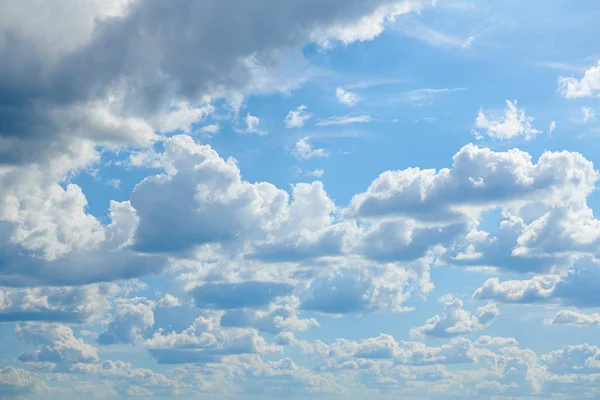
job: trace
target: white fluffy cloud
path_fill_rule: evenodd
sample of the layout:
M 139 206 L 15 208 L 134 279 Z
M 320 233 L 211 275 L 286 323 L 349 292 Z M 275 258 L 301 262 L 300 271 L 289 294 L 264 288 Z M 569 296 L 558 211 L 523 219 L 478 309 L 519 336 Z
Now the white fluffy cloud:
M 98 361 L 98 350 L 94 347 L 84 342 L 83 339 L 75 337 L 71 328 L 64 325 L 56 324 L 26 323 L 17 325 L 15 331 L 18 337 L 27 343 L 33 344 L 39 347 L 37 350 L 30 352 L 25 352 L 19 356 L 19 360 L 25 362 L 47 362 L 61 364 L 88 363 Z
M 527 140 L 533 139 L 540 131 L 533 128 L 533 118 L 525 114 L 525 110 L 517 108 L 517 101 L 506 100 L 506 109 L 502 118 L 495 118 L 486 115 L 480 110 L 476 120 L 476 129 L 474 133 L 476 138 L 481 139 L 487 136 L 496 140 L 508 140 L 517 137 L 522 137 Z
M 423 326 L 411 330 L 411 335 L 418 337 L 435 337 L 433 338 L 460 336 L 469 334 L 486 329 L 496 318 L 500 313 L 495 304 L 489 304 L 478 308 L 472 313 L 463 309 L 463 302 L 459 299 L 449 299 L 445 304 L 445 309 L 443 313 L 435 316 L 427 320 Z
M 113 344 L 134 343 L 140 338 L 143 333 L 154 325 L 154 312 L 155 302 L 144 298 L 134 298 L 126 299 L 120 298 L 116 300 L 116 309 L 114 317 L 104 332 L 99 335 L 98 340 L 100 344 Z
M 320 148 L 313 148 L 309 141 L 311 139 L 307 136 L 298 140 L 295 145 L 292 153 L 297 159 L 303 160 L 312 158 L 327 157 L 328 155 L 327 150 Z
M 556 313 L 552 319 L 547 321 L 548 323 L 558 325 L 571 325 L 583 327 L 588 326 L 594 326 L 600 324 L 600 314 L 588 314 L 580 312 L 576 310 L 571 310 L 567 309 L 565 310 L 561 310 Z
M 598 65 L 591 67 L 585 71 L 584 76 L 580 79 L 573 77 L 567 77 L 561 76 L 558 82 L 559 86 L 558 91 L 566 98 L 580 98 L 596 96 L 600 91 L 600 61 Z
M 306 121 L 313 116 L 305 110 L 308 108 L 304 105 L 300 105 L 295 109 L 289 111 L 284 120 L 285 128 L 299 128 L 303 126 Z
M 360 97 L 354 93 L 349 91 L 347 91 L 340 87 L 336 88 L 336 96 L 338 101 L 342 104 L 349 106 L 353 106 L 357 104 L 360 100 Z

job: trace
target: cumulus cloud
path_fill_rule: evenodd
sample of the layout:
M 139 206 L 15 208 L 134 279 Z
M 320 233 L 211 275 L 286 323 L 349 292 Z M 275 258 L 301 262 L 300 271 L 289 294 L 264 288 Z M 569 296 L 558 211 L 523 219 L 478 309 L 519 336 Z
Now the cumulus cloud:
M 337 89 L 336 87 L 336 96 L 338 101 L 342 104 L 346 105 L 350 107 L 355 105 L 360 101 L 360 97 L 356 94 L 352 92 L 344 90 L 342 87 L 338 87 Z
M 17 337 L 26 342 L 38 346 L 37 350 L 30 352 L 24 352 L 19 356 L 19 360 L 25 362 L 49 362 L 59 364 L 90 363 L 98 361 L 98 352 L 96 348 L 84 342 L 83 339 L 75 337 L 71 328 L 64 325 L 56 324 L 34 323 L 25 323 L 17 325 L 15 330 Z
M 110 306 L 110 300 L 123 291 L 115 284 L 98 284 L 75 287 L 54 287 L 14 288 L 0 288 L 0 322 L 28 321 L 47 322 L 83 323 L 93 319 L 98 319 Z
M 218 363 L 225 356 L 232 355 L 266 353 L 280 351 L 277 346 L 268 344 L 264 338 L 254 329 L 235 328 L 223 329 L 219 327 L 219 323 L 210 318 L 199 317 L 187 328 L 180 333 L 173 331 L 167 334 L 161 330 L 156 331 L 145 343 L 151 356 L 161 364 Z
M 544 199 L 550 204 L 559 198 L 571 198 L 575 200 L 571 195 L 585 196 L 590 193 L 598 176 L 591 163 L 578 153 L 544 153 L 534 165 L 528 153 L 515 149 L 505 152 L 497 152 L 469 144 L 454 155 L 452 168 L 439 170 L 412 168 L 399 171 L 386 171 L 372 182 L 366 192 L 355 195 L 345 211 L 346 215 L 365 218 L 379 218 L 395 216 L 404 216 L 428 222 L 462 220 L 476 209 L 496 208 L 501 205 L 507 206 L 513 202 L 536 199 Z M 572 191 L 565 191 L 565 187 L 577 187 Z M 568 165 L 567 170 L 561 165 Z
M 274 282 L 245 281 L 237 283 L 207 283 L 195 287 L 190 291 L 198 308 L 218 309 L 259 308 L 267 307 L 275 298 L 292 294 L 293 286 L 289 284 Z
M 142 334 L 154 325 L 154 312 L 155 302 L 149 300 L 145 298 L 134 298 L 126 299 L 120 298 L 116 300 L 116 310 L 113 319 L 104 332 L 99 335 L 98 342 L 103 345 L 116 344 L 135 343 L 137 339 L 141 338 Z
M 313 116 L 305 110 L 308 108 L 304 105 L 300 105 L 295 109 L 289 111 L 284 120 L 284 124 L 286 128 L 299 128 L 303 126 L 306 121 Z
M 483 300 L 491 300 L 503 303 L 523 304 L 534 303 L 552 303 L 580 307 L 600 307 L 600 299 L 595 288 L 600 280 L 600 274 L 597 267 L 597 261 L 587 258 L 577 261 L 565 276 L 549 275 L 536 276 L 527 280 L 509 280 L 501 282 L 498 278 L 490 278 L 472 294 L 474 299 Z
M 580 98 L 597 96 L 600 91 L 600 61 L 597 65 L 591 67 L 584 72 L 584 76 L 580 79 L 573 77 L 568 77 L 560 76 L 558 82 L 558 89 L 559 93 L 566 98 Z
M 477 139 L 481 139 L 487 136 L 496 140 L 508 140 L 517 137 L 522 137 L 526 140 L 531 140 L 542 131 L 534 129 L 532 125 L 533 118 L 525 114 L 525 110 L 517 108 L 517 101 L 506 100 L 506 109 L 502 118 L 495 118 L 485 115 L 482 109 L 480 110 L 475 123 L 476 129 L 474 133 Z
M 36 376 L 30 372 L 22 369 L 18 369 L 11 366 L 0 368 L 0 396 L 10 398 L 23 395 L 37 391 L 36 388 L 40 383 Z
M 134 248 L 146 252 L 183 252 L 205 244 L 218 243 L 225 246 L 232 246 L 236 242 L 240 251 L 247 240 L 264 240 L 270 234 L 287 234 L 308 228 L 317 229 L 330 223 L 329 217 L 331 200 L 327 197 L 320 183 L 298 185 L 293 189 L 291 203 L 288 193 L 266 182 L 252 183 L 243 180 L 234 159 L 223 160 L 210 146 L 197 144 L 190 136 L 178 135 L 164 141 L 165 151 L 161 156 L 161 163 L 166 173 L 145 178 L 132 192 L 131 203 L 140 219 L 133 243 Z M 319 190 L 300 191 L 305 187 Z
M 472 313 L 463 309 L 464 303 L 459 299 L 449 299 L 445 304 L 445 309 L 443 313 L 435 316 L 427 320 L 423 326 L 411 330 L 411 335 L 418 337 L 423 337 L 442 338 L 466 335 L 486 329 L 496 318 L 500 313 L 495 304 L 489 304 L 478 308 Z
M 382 311 L 401 312 L 407 309 L 402 305 L 409 296 L 408 289 L 412 274 L 408 271 L 400 269 L 393 266 L 381 266 L 383 267 L 360 268 L 347 268 L 332 274 L 321 282 L 316 281 L 311 289 L 310 295 L 302 303 L 300 307 L 304 310 L 316 311 L 327 314 L 341 314 L 352 313 L 361 314 Z
M 295 145 L 292 153 L 297 159 L 304 160 L 312 158 L 327 157 L 328 155 L 327 150 L 320 148 L 313 148 L 309 141 L 311 139 L 307 136 L 298 140 Z
M 561 310 L 556 313 L 553 318 L 547 321 L 547 323 L 558 325 L 570 325 L 583 327 L 590 326 L 594 326 L 600 324 L 600 314 L 590 314 L 582 313 L 576 310 L 568 310 Z

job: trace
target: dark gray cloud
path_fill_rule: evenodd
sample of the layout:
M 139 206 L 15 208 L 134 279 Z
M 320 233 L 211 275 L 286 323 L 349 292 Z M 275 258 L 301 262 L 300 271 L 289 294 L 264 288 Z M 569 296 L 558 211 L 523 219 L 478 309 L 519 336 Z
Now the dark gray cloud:
M 384 15 L 401 12 L 391 6 L 398 1 L 386 0 L 329 0 L 310 5 L 298 0 L 282 2 L 254 1 L 182 1 L 133 1 L 121 11 L 113 10 L 114 2 L 86 2 L 87 7 L 66 2 L 43 3 L 24 1 L 17 6 L 6 4 L 0 8 L 0 14 L 6 14 L 0 29 L 0 58 L 4 61 L 0 68 L 0 134 L 3 144 L 0 148 L 0 163 L 17 163 L 28 162 L 60 151 L 72 136 L 84 137 L 102 143 L 145 145 L 152 138 L 107 131 L 105 126 L 94 126 L 93 117 L 77 111 L 76 106 L 88 107 L 95 102 L 102 102 L 110 95 L 118 95 L 120 105 L 111 109 L 117 117 L 145 117 L 161 111 L 175 99 L 197 102 L 206 96 L 221 96 L 236 91 L 277 90 L 276 78 L 290 58 L 301 57 L 298 51 L 303 44 L 315 40 L 340 39 L 347 42 L 370 39 L 374 36 L 342 31 L 341 27 L 355 24 L 379 7 L 385 6 Z M 31 24 L 26 16 L 34 13 L 40 15 L 39 24 Z M 414 2 L 414 9 L 420 8 L 420 3 Z

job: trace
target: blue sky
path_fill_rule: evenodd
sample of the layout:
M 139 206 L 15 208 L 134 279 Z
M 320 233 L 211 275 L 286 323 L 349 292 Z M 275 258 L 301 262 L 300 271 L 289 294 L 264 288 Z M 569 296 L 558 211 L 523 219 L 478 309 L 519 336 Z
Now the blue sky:
M 291 398 L 350 399 L 600 399 L 600 344 L 597 339 L 600 322 L 600 222 L 596 219 L 600 120 L 600 55 L 597 49 L 599 4 L 593 1 L 325 0 L 320 2 L 103 0 L 38 2 L 26 1 L 0 3 L 0 186 L 0 399 L 158 398 L 237 399 Z

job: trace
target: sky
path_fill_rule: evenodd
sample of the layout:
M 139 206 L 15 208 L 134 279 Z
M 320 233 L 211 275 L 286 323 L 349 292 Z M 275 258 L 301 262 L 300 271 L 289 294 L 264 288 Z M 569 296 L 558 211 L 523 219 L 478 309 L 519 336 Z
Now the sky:
M 0 399 L 324 399 L 600 399 L 600 223 L 593 210 L 600 206 L 596 160 L 600 158 L 600 56 L 598 49 L 600 3 L 589 0 L 338 0 L 304 1 L 230 0 L 19 0 L 0 3 Z

